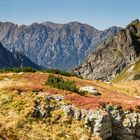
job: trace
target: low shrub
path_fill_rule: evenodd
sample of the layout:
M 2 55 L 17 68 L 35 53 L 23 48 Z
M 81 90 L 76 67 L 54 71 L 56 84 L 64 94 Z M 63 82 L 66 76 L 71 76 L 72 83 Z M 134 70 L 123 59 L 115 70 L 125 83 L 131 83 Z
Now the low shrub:
M 52 73 L 53 74 L 57 74 L 69 77 L 74 76 L 79 78 L 83 78 L 81 76 L 76 74 L 64 71 L 62 71 L 58 69 L 46 69 L 48 70 L 44 70 L 43 72 Z
M 133 79 L 134 80 L 140 80 L 140 74 L 136 74 Z
M 0 70 L 0 74 L 1 73 L 7 72 L 5 73 L 12 72 L 18 73 L 21 72 L 36 72 L 36 70 L 30 67 L 16 67 L 14 68 L 7 68 Z
M 77 89 L 75 81 L 64 80 L 63 78 L 59 76 L 49 75 L 48 79 L 46 83 L 46 85 L 49 85 L 55 88 L 66 90 L 69 90 L 73 92 L 78 92 L 78 87 Z

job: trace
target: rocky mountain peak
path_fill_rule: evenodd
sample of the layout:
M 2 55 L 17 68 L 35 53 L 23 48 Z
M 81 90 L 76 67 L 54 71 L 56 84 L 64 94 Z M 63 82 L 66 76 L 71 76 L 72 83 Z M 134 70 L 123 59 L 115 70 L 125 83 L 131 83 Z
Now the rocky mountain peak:
M 55 23 L 48 21 L 41 23 L 43 25 L 50 28 L 55 30 L 58 29 L 62 28 L 64 25 L 64 24 Z
M 119 73 L 129 64 L 135 61 L 138 57 L 140 53 L 140 24 L 139 20 L 136 20 L 132 22 L 124 29 L 121 29 L 116 35 L 109 38 L 107 40 L 97 47 L 97 48 L 87 59 L 83 64 L 75 68 L 73 71 L 79 74 L 80 74 L 85 78 L 91 79 L 110 80 L 116 76 Z

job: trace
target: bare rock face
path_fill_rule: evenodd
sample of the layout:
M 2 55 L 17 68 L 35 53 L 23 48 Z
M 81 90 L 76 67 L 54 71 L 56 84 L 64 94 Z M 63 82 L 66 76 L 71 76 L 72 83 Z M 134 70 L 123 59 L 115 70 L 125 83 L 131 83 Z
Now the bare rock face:
M 67 24 L 57 24 L 49 22 L 45 22 L 40 24 L 36 23 L 31 24 L 33 25 L 28 26 L 24 25 L 20 26 L 16 25 L 15 24 L 6 22 L 7 23 L 0 23 L 0 40 L 2 43 L 4 47 L 5 47 L 12 52 L 17 51 L 23 54 L 28 57 L 31 61 L 38 65 L 43 67 L 44 68 L 57 68 L 65 70 L 68 70 L 82 63 L 86 57 L 91 51 L 92 50 L 93 51 L 95 47 L 103 41 L 105 40 L 112 35 L 116 34 L 120 28 L 116 27 L 112 27 L 104 31 L 100 31 L 89 25 L 76 22 L 72 22 Z
M 113 36 L 105 41 L 105 42 L 98 46 L 96 50 L 90 55 L 84 63 L 73 69 L 73 73 L 74 72 L 81 75 L 85 78 L 90 79 L 97 79 L 107 81 L 111 80 L 113 78 L 119 73 L 129 64 L 132 62 L 133 62 L 138 58 L 140 51 L 140 22 L 137 20 L 129 24 L 125 29 L 121 29 L 117 34 L 118 35 Z

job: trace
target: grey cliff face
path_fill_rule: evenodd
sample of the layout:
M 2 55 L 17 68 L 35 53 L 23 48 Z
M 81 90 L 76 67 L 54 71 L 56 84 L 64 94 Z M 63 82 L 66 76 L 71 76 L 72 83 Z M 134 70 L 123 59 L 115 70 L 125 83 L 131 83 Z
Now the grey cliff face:
M 100 31 L 89 25 L 76 22 L 72 22 L 67 24 L 57 24 L 49 22 L 45 22 L 40 24 L 36 23 L 31 24 L 33 25 L 28 26 L 24 25 L 20 26 L 18 26 L 12 23 L 0 23 L 0 40 L 2 43 L 4 47 L 5 47 L 12 52 L 18 51 L 26 56 L 34 63 L 45 68 L 58 68 L 64 70 L 68 70 L 82 63 L 85 59 L 88 54 L 99 44 L 105 40 L 109 37 L 117 33 L 119 29 L 120 28 L 114 27 L 113 27 L 104 31 Z
M 32 67 L 37 69 L 41 68 L 35 64 L 28 59 L 27 57 L 22 54 L 18 52 L 14 52 L 12 53 L 2 46 L 1 42 L 0 45 L 0 69 L 8 68 L 13 67 Z
M 90 54 L 86 61 L 81 65 L 73 69 L 74 72 L 79 74 L 83 76 L 84 78 L 91 79 L 110 80 L 116 76 L 119 73 L 129 64 L 133 62 L 138 58 L 140 51 L 140 23 L 137 19 L 135 22 L 133 22 L 126 27 L 125 29 L 121 29 L 118 34 L 108 39 L 100 45 L 97 48 L 92 54 Z

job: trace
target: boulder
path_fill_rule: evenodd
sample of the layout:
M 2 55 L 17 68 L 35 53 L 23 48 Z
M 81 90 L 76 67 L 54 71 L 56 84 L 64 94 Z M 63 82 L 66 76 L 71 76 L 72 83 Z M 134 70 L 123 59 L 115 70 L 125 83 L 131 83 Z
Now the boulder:
M 84 86 L 86 87 L 81 87 L 79 88 L 79 92 L 86 92 L 90 93 L 94 95 L 100 95 L 100 94 L 96 89 L 95 87 L 91 86 Z
M 112 130 L 110 117 L 108 113 L 108 112 L 101 110 L 89 110 L 86 116 L 85 121 L 86 126 L 89 126 L 91 129 L 94 136 L 98 136 L 103 138 L 104 139 L 112 137 Z

